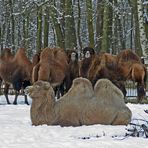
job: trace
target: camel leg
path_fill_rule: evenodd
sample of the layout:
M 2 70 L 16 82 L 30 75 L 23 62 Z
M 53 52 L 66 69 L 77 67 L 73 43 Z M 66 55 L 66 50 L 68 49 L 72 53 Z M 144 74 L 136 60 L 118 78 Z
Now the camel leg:
M 60 97 L 60 90 L 59 86 L 56 86 L 54 90 L 55 91 L 55 95 L 57 98 L 58 100 Z
M 2 79 L 0 77 L 0 94 L 2 94 Z
M 137 91 L 138 99 L 138 103 L 141 103 L 144 98 L 145 98 L 146 94 L 145 90 L 144 85 L 143 85 L 139 83 L 137 85 Z
M 17 91 L 15 91 L 15 98 L 13 104 L 16 105 L 17 105 L 17 98 L 19 94 L 19 92 Z
M 60 90 L 61 96 L 63 96 L 65 92 L 64 87 L 65 83 L 62 83 L 60 86 Z
M 6 83 L 5 82 L 4 93 L 5 97 L 7 102 L 7 104 L 11 104 L 8 97 L 8 93 L 9 87 L 10 85 Z
M 29 105 L 28 101 L 27 96 L 28 95 L 24 94 L 25 102 L 25 104 Z

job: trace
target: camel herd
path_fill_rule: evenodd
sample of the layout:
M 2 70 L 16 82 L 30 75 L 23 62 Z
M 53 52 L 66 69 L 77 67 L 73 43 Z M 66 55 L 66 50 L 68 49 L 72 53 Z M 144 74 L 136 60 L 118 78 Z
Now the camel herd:
M 46 47 L 48 48 L 43 49 L 38 53 L 34 55 L 32 61 L 29 60 L 25 53 L 25 49 L 21 48 L 17 50 L 16 54 L 13 55 L 11 52 L 11 49 L 7 48 L 3 49 L 3 51 L 0 57 L 0 76 L 1 82 L 3 81 L 5 85 L 4 92 L 5 97 L 6 95 L 6 100 L 9 105 L 10 103 L 8 96 L 8 91 L 10 83 L 16 91 L 16 95 L 13 104 L 17 104 L 17 99 L 18 93 L 23 87 L 23 89 L 30 85 L 34 84 L 35 82 L 40 80 L 49 82 L 53 88 L 57 97 L 63 96 L 71 87 L 74 79 L 80 77 L 86 78 L 90 80 L 93 86 L 94 86 L 98 79 L 106 78 L 112 81 L 122 92 L 126 97 L 126 89 L 124 83 L 127 80 L 131 80 L 137 83 L 138 101 L 141 101 L 145 95 L 145 91 L 147 75 L 146 68 L 144 64 L 142 64 L 140 57 L 130 49 L 122 50 L 118 55 L 114 55 L 107 53 L 96 53 L 93 48 L 87 47 L 82 50 L 82 57 L 78 56 L 78 53 L 74 50 L 68 50 L 66 51 L 60 48 L 52 48 Z M 24 93 L 25 99 L 25 103 L 28 104 L 27 97 Z

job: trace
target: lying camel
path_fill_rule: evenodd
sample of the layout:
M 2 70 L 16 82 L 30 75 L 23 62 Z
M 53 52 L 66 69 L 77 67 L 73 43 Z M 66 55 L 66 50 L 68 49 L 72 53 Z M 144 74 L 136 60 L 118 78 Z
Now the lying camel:
M 40 125 L 44 124 L 51 125 L 72 126 L 91 125 L 95 124 L 118 125 L 127 125 L 131 120 L 132 113 L 129 108 L 125 105 L 122 92 L 108 79 L 102 79 L 98 80 L 93 89 L 91 82 L 87 79 L 83 78 L 76 78 L 73 82 L 72 86 L 66 94 L 56 101 L 53 89 L 49 83 L 41 80 L 34 83 L 33 86 L 29 86 L 26 91 L 32 99 L 31 112 L 30 110 L 31 116 L 31 120 L 33 125 Z

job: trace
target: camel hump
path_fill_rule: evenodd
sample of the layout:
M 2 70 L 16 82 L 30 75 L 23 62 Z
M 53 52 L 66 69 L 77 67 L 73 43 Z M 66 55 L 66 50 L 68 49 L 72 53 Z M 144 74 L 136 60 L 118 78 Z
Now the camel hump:
M 101 79 L 97 81 L 94 87 L 94 91 L 95 93 L 98 97 L 99 99 L 100 95 L 103 95 L 102 99 L 103 98 L 114 98 L 112 97 L 117 96 L 117 98 L 122 99 L 124 102 L 124 96 L 121 90 L 113 84 L 110 80 L 106 79 Z
M 139 62 L 140 64 L 141 62 L 141 60 L 139 56 L 134 52 L 130 49 L 126 49 L 122 51 L 118 54 L 117 58 L 118 56 L 118 61 L 121 62 L 135 61 Z
M 12 59 L 13 59 L 14 56 L 13 55 L 10 48 L 4 48 L 2 52 L 1 59 L 3 60 L 7 60 L 8 61 Z
M 16 53 L 15 56 L 16 57 L 22 55 L 26 55 L 25 50 L 24 48 L 19 48 Z
M 74 79 L 73 84 L 75 86 L 79 84 L 83 83 L 87 85 L 90 85 L 91 87 L 91 83 L 88 79 L 81 77 Z
M 32 64 L 30 60 L 29 60 L 27 56 L 24 48 L 19 48 L 16 53 L 14 57 L 14 60 L 18 62 L 19 64 L 23 64 L 25 66 L 24 64 Z
M 80 77 L 75 79 L 74 79 L 71 87 L 66 94 L 62 97 L 61 98 L 65 97 L 63 98 L 65 98 L 69 96 L 70 99 L 75 100 L 81 100 L 85 99 L 84 100 L 93 98 L 94 94 L 93 88 L 91 82 L 89 80 L 85 78 Z

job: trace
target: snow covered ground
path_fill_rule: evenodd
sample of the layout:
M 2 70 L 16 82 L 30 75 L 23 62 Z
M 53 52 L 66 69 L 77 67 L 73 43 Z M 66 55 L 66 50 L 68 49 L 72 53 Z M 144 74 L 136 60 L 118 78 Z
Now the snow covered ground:
M 6 102 L 4 96 L 0 96 L 0 148 L 148 148 L 148 139 L 143 137 L 128 137 L 124 138 L 127 131 L 125 126 L 121 126 L 99 125 L 86 126 L 76 127 L 71 127 L 49 126 L 45 125 L 39 126 L 32 126 L 30 118 L 30 106 L 24 104 L 24 100 L 22 96 L 19 96 L 18 101 L 18 105 L 6 105 Z M 148 109 L 148 105 L 144 104 L 126 104 L 131 110 L 133 114 L 132 119 L 136 118 L 141 119 L 148 120 L 148 114 L 144 113 L 144 109 Z M 11 103 L 15 96 L 10 97 Z M 30 104 L 32 99 L 29 99 Z

